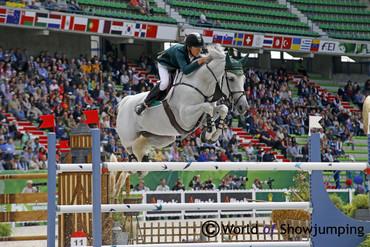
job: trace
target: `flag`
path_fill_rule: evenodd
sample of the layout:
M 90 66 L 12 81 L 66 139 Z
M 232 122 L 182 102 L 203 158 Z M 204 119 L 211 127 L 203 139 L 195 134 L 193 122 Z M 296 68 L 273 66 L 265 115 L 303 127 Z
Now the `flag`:
M 223 38 L 223 37 L 224 36 L 220 35 L 215 34 L 213 37 L 213 43 L 220 43 L 221 45 Z
M 96 32 L 94 33 L 98 32 L 99 26 L 99 19 L 88 19 L 88 23 L 86 31 L 89 32 Z
M 254 36 L 253 34 L 245 34 L 244 37 L 243 46 L 252 46 L 253 42 Z
M 86 121 L 85 119 L 84 124 L 90 124 L 97 123 L 99 128 L 99 121 L 98 110 L 92 110 L 88 111 L 83 111 L 83 113 L 86 117 Z
M 262 47 L 263 45 L 264 36 L 262 35 L 254 35 L 253 42 L 252 46 L 255 47 Z
M 243 44 L 244 38 L 244 34 L 242 33 L 236 33 L 234 34 L 233 45 L 235 45 L 242 46 Z
M 321 40 L 314 40 L 316 39 L 312 40 L 311 45 L 310 51 L 318 52 L 319 51 L 320 41 Z
M 98 20 L 99 22 L 97 32 L 98 33 L 103 33 L 104 31 L 105 24 L 105 20 L 104 19 L 100 19 Z
M 300 49 L 301 50 L 309 51 L 311 47 L 311 39 L 302 39 L 302 41 Z
M 38 117 L 42 118 L 40 119 L 44 121 L 39 128 L 55 128 L 54 115 L 42 115 Z
M 125 23 L 118 21 L 112 21 L 111 28 L 111 34 L 122 35 L 123 30 L 124 32 L 123 28 L 123 24 Z
M 21 19 L 21 23 L 20 24 L 22 25 L 33 26 L 36 14 L 36 12 L 26 11 L 22 11 Z
M 73 29 L 74 31 L 78 31 L 85 32 L 86 30 L 87 24 L 87 20 L 88 22 L 87 18 L 78 17 L 74 17 L 74 21 L 73 25 L 74 23 Z
M 302 39 L 300 38 L 293 38 L 291 48 L 293 50 L 300 50 L 301 43 Z
M 233 35 L 231 34 L 225 34 L 223 37 L 223 39 L 222 44 L 227 45 L 232 45 L 233 39 Z
M 51 14 L 49 14 L 49 18 L 47 27 L 50 28 L 59 29 L 61 25 L 62 19 L 61 15 Z
M 60 149 L 66 149 L 70 148 L 68 145 L 69 140 L 64 140 L 66 141 L 59 141 L 60 145 L 59 146 Z
M 16 24 L 18 25 L 20 21 L 21 11 L 19 10 L 14 10 L 8 9 L 6 21 L 7 24 Z
M 66 30 L 72 30 L 73 28 L 74 21 L 74 17 L 72 16 L 62 16 L 61 29 Z
M 147 27 L 146 38 L 156 38 L 157 34 L 158 26 L 156 25 L 148 25 Z
M 203 30 L 203 37 L 213 37 L 213 31 L 211 30 Z
M 111 25 L 111 21 L 107 20 L 105 20 L 104 24 L 103 33 L 108 34 L 110 33 Z
M 126 23 L 125 21 L 124 26 L 124 33 L 122 33 L 126 36 L 134 36 L 134 32 L 135 24 L 133 23 Z
M 273 40 L 273 48 L 276 49 L 281 49 L 282 45 L 282 43 L 283 37 L 281 37 L 275 36 Z
M 273 42 L 274 37 L 272 36 L 264 36 L 263 43 L 263 48 L 272 48 Z
M 203 30 L 203 31 L 202 35 L 205 43 L 212 43 L 213 41 L 213 31 L 211 30 Z
M 291 49 L 292 39 L 293 38 L 288 37 L 284 37 L 282 43 L 282 49 Z
M 147 29 L 147 24 L 141 24 L 137 23 L 135 29 L 134 37 L 135 36 L 136 37 L 145 37 Z
M 5 23 L 6 21 L 6 17 L 7 9 L 0 9 L 0 23 Z
M 36 17 L 35 26 L 42 27 L 46 27 L 48 22 L 48 14 L 46 13 L 36 13 Z

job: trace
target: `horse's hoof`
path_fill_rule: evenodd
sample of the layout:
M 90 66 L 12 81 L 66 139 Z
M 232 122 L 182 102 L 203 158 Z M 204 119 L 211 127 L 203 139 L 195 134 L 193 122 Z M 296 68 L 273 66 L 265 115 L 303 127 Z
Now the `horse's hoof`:
M 129 175 L 133 175 L 137 172 L 128 171 L 127 174 Z
M 138 178 L 144 178 L 148 173 L 148 171 L 138 171 L 137 174 Z
M 202 132 L 200 138 L 201 136 L 201 142 L 203 143 L 207 143 L 208 141 L 205 137 L 206 132 L 204 131 Z
M 142 161 L 143 162 L 149 162 L 150 160 L 149 161 L 149 157 L 150 156 L 147 155 L 143 156 Z

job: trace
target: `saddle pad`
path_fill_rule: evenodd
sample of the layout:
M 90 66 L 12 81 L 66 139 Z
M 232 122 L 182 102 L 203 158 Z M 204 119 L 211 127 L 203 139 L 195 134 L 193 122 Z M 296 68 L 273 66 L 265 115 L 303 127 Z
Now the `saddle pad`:
M 157 101 L 155 101 L 149 105 L 149 108 L 152 107 L 162 104 L 161 102 L 156 100 Z

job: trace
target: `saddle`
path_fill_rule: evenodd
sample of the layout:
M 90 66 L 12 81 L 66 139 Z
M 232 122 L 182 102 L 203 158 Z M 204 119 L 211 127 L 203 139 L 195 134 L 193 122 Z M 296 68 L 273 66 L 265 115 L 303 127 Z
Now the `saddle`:
M 166 89 L 167 90 L 161 91 L 159 89 L 159 84 L 157 84 L 153 90 L 158 90 L 158 96 L 153 101 L 148 103 L 149 108 L 155 106 L 159 105 L 163 102 L 162 101 L 166 99 L 169 92 L 173 86 L 174 83 L 177 75 L 178 70 L 174 70 L 170 72 L 169 77 L 169 83 Z

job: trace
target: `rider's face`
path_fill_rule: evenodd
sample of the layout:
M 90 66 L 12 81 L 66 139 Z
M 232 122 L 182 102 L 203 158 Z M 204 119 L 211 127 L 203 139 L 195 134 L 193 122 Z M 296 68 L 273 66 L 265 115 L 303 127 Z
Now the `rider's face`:
M 191 55 L 194 55 L 194 57 L 199 57 L 202 50 L 202 48 L 192 47 L 190 47 L 191 54 L 189 55 L 193 54 Z

